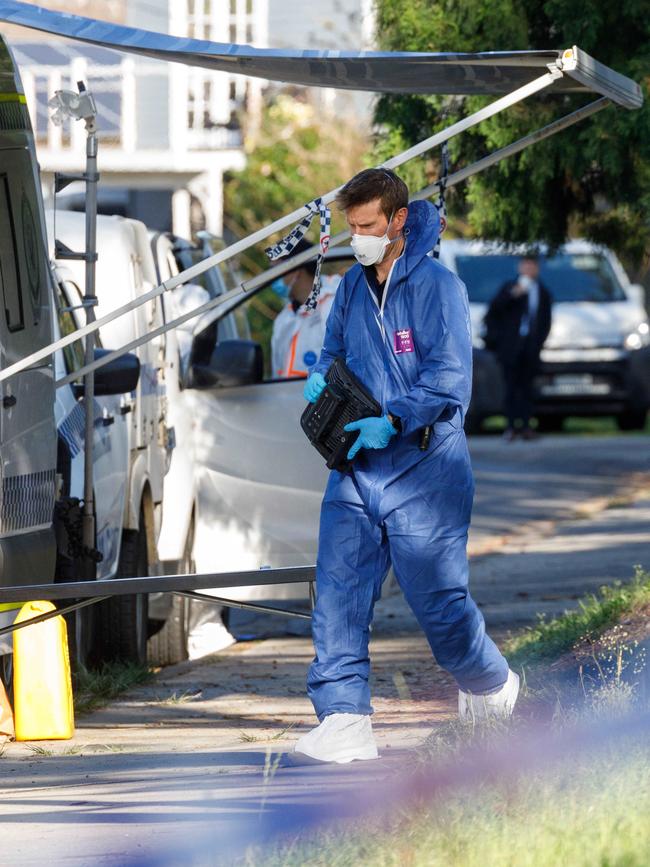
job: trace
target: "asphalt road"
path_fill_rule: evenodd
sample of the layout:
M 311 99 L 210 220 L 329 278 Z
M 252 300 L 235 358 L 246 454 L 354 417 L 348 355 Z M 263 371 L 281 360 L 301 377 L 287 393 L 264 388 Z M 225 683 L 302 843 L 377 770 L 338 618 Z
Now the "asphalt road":
M 631 437 L 594 437 L 550 436 L 531 442 L 507 443 L 496 437 L 474 437 L 469 440 L 476 487 L 472 525 L 470 532 L 470 552 L 479 553 L 488 549 L 503 536 L 532 523 L 572 518 L 577 511 L 588 509 L 602 499 L 634 488 L 636 478 L 650 472 L 650 438 L 642 435 Z
M 390 591 L 378 606 L 371 647 L 375 714 L 373 721 L 382 756 L 381 761 L 341 767 L 289 768 L 282 756 L 299 732 L 315 724 L 304 690 L 304 676 L 312 651 L 308 636 L 287 636 L 259 621 L 252 625 L 270 637 L 237 645 L 222 654 L 162 671 L 152 682 L 80 721 L 73 742 L 43 743 L 41 755 L 29 744 L 10 744 L 0 762 L 3 780 L 0 790 L 5 863 L 13 865 L 171 865 L 213 865 L 225 863 L 229 852 L 323 816 L 352 815 L 364 802 L 392 789 L 395 773 L 434 724 L 454 716 L 456 692 L 452 683 L 432 662 L 428 648 L 401 596 Z M 551 614 L 577 604 L 578 596 L 608 581 L 629 579 L 635 562 L 650 568 L 650 500 L 638 494 L 643 478 L 650 489 L 650 448 L 647 438 L 548 438 L 536 443 L 509 445 L 484 436 L 470 443 L 478 485 L 471 547 L 479 554 L 472 559 L 472 590 L 495 637 L 532 620 L 540 610 Z

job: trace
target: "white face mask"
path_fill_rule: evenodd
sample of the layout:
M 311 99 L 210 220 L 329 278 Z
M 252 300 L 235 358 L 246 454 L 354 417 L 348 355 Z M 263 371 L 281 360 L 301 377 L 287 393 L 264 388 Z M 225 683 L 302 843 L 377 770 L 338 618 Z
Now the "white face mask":
M 358 262 L 364 266 L 368 266 L 380 263 L 384 259 L 386 250 L 389 245 L 399 240 L 399 236 L 392 240 L 388 238 L 388 233 L 393 215 L 391 215 L 385 234 L 381 236 L 352 234 L 351 245 L 354 255 Z

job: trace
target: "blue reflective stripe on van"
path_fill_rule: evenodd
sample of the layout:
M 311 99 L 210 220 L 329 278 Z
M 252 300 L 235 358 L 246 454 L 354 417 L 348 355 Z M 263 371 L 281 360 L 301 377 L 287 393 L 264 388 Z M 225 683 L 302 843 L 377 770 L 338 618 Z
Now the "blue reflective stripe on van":
M 73 459 L 84 449 L 85 425 L 85 415 L 82 403 L 76 403 L 74 407 L 58 426 L 58 434 L 64 441 L 68 447 L 71 459 Z M 98 420 L 101 424 L 103 410 L 98 402 L 94 400 L 94 412 L 95 424 Z M 111 449 L 105 448 L 102 453 Z
M 69 448 L 70 456 L 73 460 L 83 449 L 85 423 L 83 406 L 77 402 L 72 410 L 63 420 L 58 427 L 59 434 Z

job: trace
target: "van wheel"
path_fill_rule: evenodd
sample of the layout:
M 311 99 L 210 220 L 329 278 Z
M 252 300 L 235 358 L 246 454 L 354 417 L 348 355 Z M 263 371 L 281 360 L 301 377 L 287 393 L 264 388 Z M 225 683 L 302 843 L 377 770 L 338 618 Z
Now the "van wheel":
M 188 659 L 187 645 L 189 626 L 190 599 L 173 594 L 171 612 L 160 629 L 150 636 L 147 647 L 149 664 L 159 666 L 172 665 Z M 194 542 L 194 520 L 192 517 L 188 531 L 183 557 L 178 564 L 178 574 L 191 574 L 196 571 L 192 553 Z
M 646 427 L 647 413 L 647 409 L 641 410 L 630 410 L 620 413 L 616 419 L 619 430 L 626 431 L 642 430 Z
M 144 594 L 115 596 L 97 605 L 95 633 L 97 651 L 96 656 L 100 662 L 119 660 L 145 666 L 147 659 L 148 596 Z M 117 578 L 146 577 L 148 573 L 148 563 L 146 533 L 144 522 L 144 515 L 141 510 L 139 530 L 123 530 L 122 541 Z
M 150 664 L 156 666 L 173 665 L 188 659 L 187 648 L 188 620 L 189 611 L 188 601 L 185 597 L 173 595 L 171 611 L 163 626 L 149 638 L 147 645 L 147 656 Z

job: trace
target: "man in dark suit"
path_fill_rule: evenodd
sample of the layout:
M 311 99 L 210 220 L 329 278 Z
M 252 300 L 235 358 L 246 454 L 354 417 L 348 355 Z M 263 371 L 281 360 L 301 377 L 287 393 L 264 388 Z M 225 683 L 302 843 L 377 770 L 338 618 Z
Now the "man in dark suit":
M 533 399 L 533 380 L 539 368 L 540 352 L 551 328 L 551 295 L 539 281 L 539 263 L 536 254 L 527 254 L 521 258 L 518 267 L 519 275 L 516 280 L 505 282 L 492 301 L 485 317 L 486 333 L 485 341 L 487 348 L 495 352 L 502 367 L 506 386 L 505 410 L 508 425 L 503 437 L 508 441 L 513 441 L 519 434 L 524 439 L 533 439 L 537 436 L 530 427 Z

